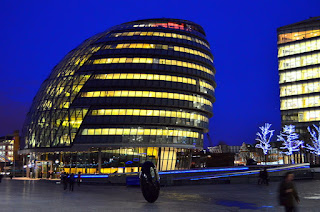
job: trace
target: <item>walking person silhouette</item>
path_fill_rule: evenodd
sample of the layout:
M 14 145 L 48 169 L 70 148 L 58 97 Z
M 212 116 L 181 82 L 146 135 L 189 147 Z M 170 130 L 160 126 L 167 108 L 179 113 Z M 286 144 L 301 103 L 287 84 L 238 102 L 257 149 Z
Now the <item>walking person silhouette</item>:
M 279 187 L 279 197 L 280 205 L 282 205 L 285 207 L 285 211 L 288 212 L 293 212 L 297 210 L 296 207 L 297 203 L 298 205 L 300 201 L 297 191 L 293 182 L 294 178 L 294 174 L 291 172 L 287 172 L 284 178 Z

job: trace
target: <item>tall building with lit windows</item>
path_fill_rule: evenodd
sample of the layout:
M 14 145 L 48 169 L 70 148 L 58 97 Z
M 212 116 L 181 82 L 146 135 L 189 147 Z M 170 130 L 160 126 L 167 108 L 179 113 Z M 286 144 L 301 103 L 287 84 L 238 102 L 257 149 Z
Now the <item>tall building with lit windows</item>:
M 320 17 L 315 17 L 303 21 L 278 28 L 278 54 L 280 82 L 280 97 L 281 105 L 282 125 L 293 124 L 302 135 L 307 132 L 307 126 L 311 126 L 313 124 L 319 124 L 320 120 Z
M 25 155 L 30 174 L 37 178 L 42 171 L 42 177 L 46 177 L 46 172 L 64 169 L 68 172 L 94 173 L 137 172 L 142 163 L 148 160 L 154 162 L 160 170 L 186 169 L 190 166 L 192 149 L 200 149 L 203 145 L 203 134 L 208 132 L 209 119 L 212 115 L 212 105 L 215 101 L 214 90 L 216 86 L 214 78 L 215 72 L 212 55 L 202 27 L 190 21 L 164 18 L 165 19 L 151 19 L 129 22 L 113 27 L 86 40 L 79 46 L 67 54 L 58 65 L 54 67 L 50 75 L 43 83 L 34 99 L 23 128 L 23 140 L 25 147 L 21 152 Z
M 19 131 L 17 130 L 12 134 L 0 137 L 0 172 L 6 172 L 8 173 L 14 167 L 18 170 L 22 166 L 22 162 L 21 158 L 18 153 L 19 149 L 19 142 L 20 144 L 19 137 Z M 18 174 L 17 171 L 16 174 Z

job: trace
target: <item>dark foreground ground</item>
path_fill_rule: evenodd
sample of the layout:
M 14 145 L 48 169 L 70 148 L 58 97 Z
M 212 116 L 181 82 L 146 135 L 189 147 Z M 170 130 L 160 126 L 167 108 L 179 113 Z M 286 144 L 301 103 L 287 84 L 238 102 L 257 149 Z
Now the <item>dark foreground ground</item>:
M 57 185 L 52 182 L 15 180 L 4 179 L 0 185 L 0 211 L 10 212 L 11 211 L 42 211 L 46 212 L 55 211 L 117 211 L 199 211 L 283 211 L 282 207 L 278 206 L 277 197 L 277 191 L 278 183 L 272 183 L 268 186 L 262 186 L 250 184 L 229 184 L 162 187 L 159 199 L 153 204 L 147 203 L 144 199 L 138 187 L 112 186 L 84 185 L 80 187 L 75 186 L 74 192 L 64 191 L 61 185 Z M 299 207 L 299 211 L 303 212 L 312 211 L 320 211 L 320 181 L 296 181 L 297 188 L 300 195 L 301 201 Z

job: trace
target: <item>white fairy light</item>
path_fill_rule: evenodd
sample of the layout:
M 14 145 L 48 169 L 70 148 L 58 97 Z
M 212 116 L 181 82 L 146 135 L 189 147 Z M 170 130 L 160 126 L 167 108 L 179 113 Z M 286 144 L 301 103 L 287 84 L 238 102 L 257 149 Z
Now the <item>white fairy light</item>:
M 260 143 L 255 145 L 256 148 L 261 148 L 266 156 L 267 153 L 269 149 L 270 150 L 271 148 L 270 141 L 273 135 L 274 130 L 270 130 L 271 124 L 267 123 L 265 123 L 265 126 L 263 126 L 259 127 L 261 131 L 261 133 L 259 132 L 255 135 L 259 136 L 255 139 Z
M 299 151 L 301 146 L 302 147 L 303 147 L 304 141 L 300 140 L 298 140 L 299 136 L 295 131 L 295 126 L 293 125 L 285 125 L 283 128 L 283 132 L 280 132 L 280 135 L 276 136 L 278 137 L 278 141 L 282 141 L 283 147 L 280 147 L 280 149 L 284 149 L 288 150 L 285 152 L 281 152 L 287 155 L 291 155 L 294 153 L 292 152 Z
M 320 126 L 318 127 L 315 125 L 312 126 L 317 130 L 315 131 L 316 130 L 311 130 L 309 126 L 308 129 L 308 130 L 311 136 L 312 146 L 308 144 L 306 144 L 306 149 L 307 149 L 312 153 L 318 156 L 320 156 Z

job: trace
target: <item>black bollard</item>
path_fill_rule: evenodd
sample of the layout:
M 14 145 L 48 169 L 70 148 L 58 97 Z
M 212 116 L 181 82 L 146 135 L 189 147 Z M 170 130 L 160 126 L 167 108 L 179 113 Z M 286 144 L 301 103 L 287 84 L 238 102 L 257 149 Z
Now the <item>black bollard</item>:
M 152 162 L 148 161 L 146 161 L 142 166 L 142 168 L 140 174 L 140 186 L 144 197 L 148 202 L 152 203 L 156 201 L 158 199 L 160 190 L 160 178 L 157 170 L 155 166 Z

